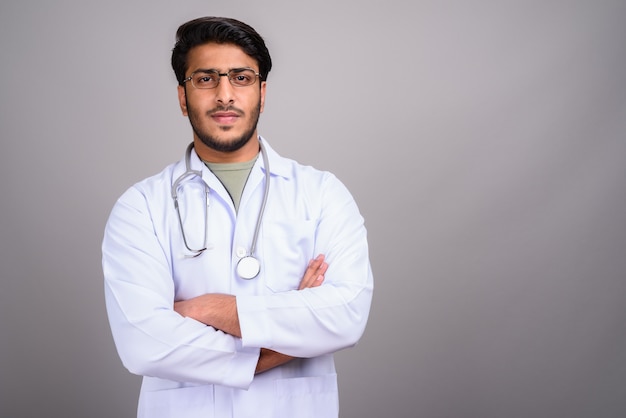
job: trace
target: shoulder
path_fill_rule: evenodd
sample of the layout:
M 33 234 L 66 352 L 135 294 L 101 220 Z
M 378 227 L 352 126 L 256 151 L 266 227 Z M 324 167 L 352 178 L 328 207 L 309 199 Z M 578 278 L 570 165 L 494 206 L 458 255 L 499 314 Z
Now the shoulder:
M 279 189 L 283 187 L 300 197 L 312 202 L 319 202 L 324 205 L 332 204 L 338 201 L 354 200 L 352 195 L 344 184 L 334 173 L 325 170 L 321 170 L 310 165 L 303 164 L 293 159 L 281 156 L 264 141 L 270 162 L 270 171 L 275 179 L 274 183 Z
M 314 185 L 318 187 L 326 183 L 330 183 L 339 182 L 335 175 L 331 172 L 318 169 L 310 165 L 303 164 L 291 158 L 285 157 L 279 154 L 264 140 L 263 142 L 269 158 L 271 174 L 276 177 L 282 178 L 287 181 L 294 181 Z

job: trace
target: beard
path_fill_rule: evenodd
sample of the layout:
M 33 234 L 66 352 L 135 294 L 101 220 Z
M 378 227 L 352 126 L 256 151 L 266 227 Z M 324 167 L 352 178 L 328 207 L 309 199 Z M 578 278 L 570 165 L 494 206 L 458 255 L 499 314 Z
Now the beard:
M 187 109 L 190 123 L 195 134 L 206 146 L 216 151 L 221 152 L 228 153 L 236 151 L 243 147 L 252 137 L 256 129 L 260 115 L 261 102 L 260 97 L 258 103 L 252 110 L 249 116 L 249 122 L 244 131 L 240 136 L 227 140 L 220 140 L 217 136 L 213 135 L 207 130 L 203 130 L 201 126 L 201 117 L 197 111 L 187 103 Z M 235 112 L 241 116 L 245 115 L 244 111 L 231 106 L 225 107 L 217 107 L 205 113 L 208 118 L 210 114 L 217 111 L 231 111 Z M 225 133 L 232 129 L 231 127 L 220 128 Z

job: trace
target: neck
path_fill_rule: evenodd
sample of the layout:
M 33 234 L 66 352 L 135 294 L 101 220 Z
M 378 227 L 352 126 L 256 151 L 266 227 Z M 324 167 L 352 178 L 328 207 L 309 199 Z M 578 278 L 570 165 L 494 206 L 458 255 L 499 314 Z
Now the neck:
M 241 148 L 235 151 L 229 152 L 218 151 L 205 145 L 200 139 L 194 137 L 194 148 L 199 157 L 204 161 L 211 163 L 229 163 L 246 162 L 254 159 L 259 154 L 260 146 L 258 136 L 256 132 L 251 139 Z

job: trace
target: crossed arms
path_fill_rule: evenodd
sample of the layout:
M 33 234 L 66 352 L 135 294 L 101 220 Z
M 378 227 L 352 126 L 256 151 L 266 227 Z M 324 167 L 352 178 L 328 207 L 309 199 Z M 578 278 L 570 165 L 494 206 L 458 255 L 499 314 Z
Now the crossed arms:
M 152 183 L 131 188 L 117 202 L 109 218 L 102 243 L 105 303 L 114 340 L 123 364 L 132 374 L 172 381 L 219 385 L 245 389 L 251 384 L 255 370 L 261 372 L 289 360 L 263 347 L 298 358 L 311 359 L 314 364 L 323 362 L 322 356 L 354 345 L 363 333 L 368 315 L 374 281 L 369 263 L 365 228 L 354 201 L 344 187 L 331 176 L 322 183 L 319 196 L 327 204 L 322 208 L 314 207 L 315 223 L 302 223 L 297 234 L 287 237 L 300 251 L 291 254 L 283 265 L 278 258 L 266 272 L 267 288 L 273 290 L 262 293 L 235 293 L 219 280 L 209 284 L 193 278 L 210 274 L 219 275 L 220 270 L 228 267 L 228 259 L 215 252 L 196 262 L 178 262 L 176 248 L 169 248 L 170 233 L 166 215 L 151 205 Z M 326 271 L 320 260 L 306 268 L 302 255 L 314 251 L 323 252 L 332 265 Z M 283 240 L 268 240 L 265 244 L 269 250 L 284 246 Z M 200 260 L 206 267 L 200 272 L 195 265 Z M 290 280 L 300 279 L 288 290 Z M 316 281 L 321 274 L 324 282 Z
M 174 302 L 174 310 L 182 316 L 191 318 L 236 337 L 241 338 L 242 335 L 238 317 L 236 296 L 227 294 L 209 293 L 191 299 Z M 314 259 L 310 261 L 297 290 L 319 287 L 323 282 L 328 265 L 324 260 L 324 255 L 319 255 Z M 255 372 L 258 374 L 287 362 L 294 357 L 261 347 L 260 357 Z

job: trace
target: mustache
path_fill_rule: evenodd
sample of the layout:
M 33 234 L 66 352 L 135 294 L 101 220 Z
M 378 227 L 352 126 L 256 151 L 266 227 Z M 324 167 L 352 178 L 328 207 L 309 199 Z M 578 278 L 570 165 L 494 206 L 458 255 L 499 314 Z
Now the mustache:
M 207 111 L 207 115 L 211 115 L 220 112 L 230 112 L 235 113 L 240 116 L 242 116 L 246 113 L 244 111 L 238 108 L 231 105 L 232 106 L 218 106 L 214 108 Z

